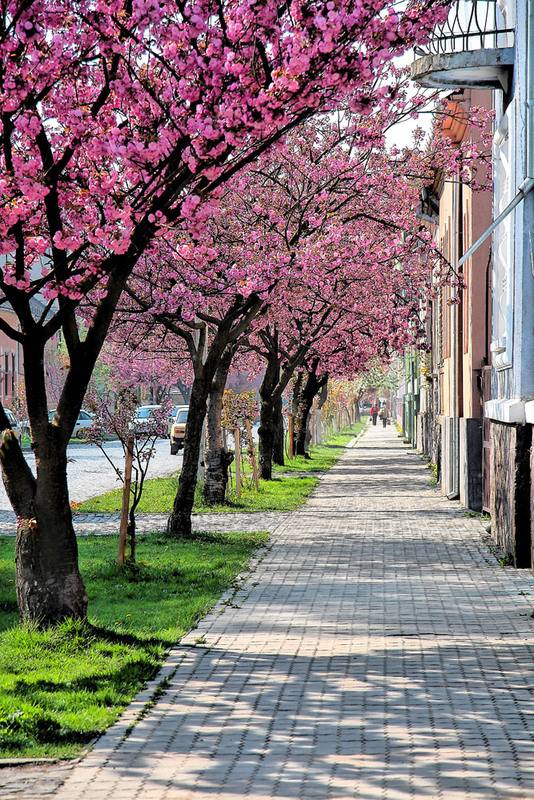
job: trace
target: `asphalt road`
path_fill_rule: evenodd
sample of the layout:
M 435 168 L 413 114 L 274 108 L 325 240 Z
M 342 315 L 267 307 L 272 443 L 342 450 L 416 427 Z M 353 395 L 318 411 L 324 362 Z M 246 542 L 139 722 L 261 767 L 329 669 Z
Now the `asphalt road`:
M 121 484 L 108 461 L 97 446 L 85 444 L 74 444 L 68 446 L 68 478 L 69 492 L 71 501 L 78 502 L 98 495 L 116 488 L 120 488 Z M 157 440 L 156 449 L 156 454 L 150 462 L 148 472 L 148 478 L 170 475 L 181 467 L 182 461 L 182 454 L 175 456 L 170 455 L 169 441 L 165 439 Z M 124 467 L 121 444 L 117 442 L 106 442 L 105 447 L 106 451 L 112 460 L 120 467 Z M 11 507 L 2 484 L 0 480 L 0 510 L 10 510 Z M 32 452 L 24 452 L 25 456 L 34 471 L 35 463 Z

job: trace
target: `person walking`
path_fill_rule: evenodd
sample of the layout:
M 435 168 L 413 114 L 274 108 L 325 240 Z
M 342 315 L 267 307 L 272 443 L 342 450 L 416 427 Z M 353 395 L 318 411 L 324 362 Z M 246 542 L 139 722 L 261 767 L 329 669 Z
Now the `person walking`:
M 379 413 L 379 416 L 382 421 L 383 427 L 386 427 L 387 423 L 388 415 L 388 411 L 387 406 L 384 405 L 381 409 Z
M 373 425 L 377 425 L 378 408 L 375 403 L 375 405 L 373 405 L 370 411 L 370 415 L 372 419 Z

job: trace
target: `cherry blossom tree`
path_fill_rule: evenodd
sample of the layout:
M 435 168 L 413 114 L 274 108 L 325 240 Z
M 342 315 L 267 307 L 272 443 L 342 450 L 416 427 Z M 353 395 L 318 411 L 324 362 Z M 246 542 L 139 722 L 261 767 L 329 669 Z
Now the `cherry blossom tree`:
M 151 459 L 156 455 L 156 440 L 166 434 L 170 405 L 168 400 L 158 408 L 154 409 L 150 416 L 143 421 L 135 420 L 138 402 L 136 393 L 128 387 L 121 390 L 118 396 L 107 393 L 91 393 L 88 399 L 88 404 L 94 415 L 95 425 L 88 431 L 88 441 L 98 447 L 116 474 L 117 478 L 128 492 L 126 539 L 129 548 L 128 563 L 133 564 L 136 560 L 136 512 L 142 496 Z M 122 459 L 118 464 L 104 444 L 106 435 L 118 439 L 122 447 Z M 128 450 L 131 460 L 131 478 L 127 479 L 125 466 Z
M 180 349 L 174 341 L 172 348 L 166 346 L 166 342 L 160 338 L 153 338 L 144 331 L 129 330 L 126 337 L 124 327 L 120 326 L 108 338 L 103 348 L 90 384 L 94 392 L 101 394 L 112 392 L 118 397 L 127 390 L 134 390 L 139 402 L 148 402 L 158 404 L 169 398 L 171 389 L 180 379 L 190 381 L 191 374 L 189 355 L 184 348 Z
M 353 109 L 371 112 L 385 99 L 369 88 L 369 81 L 394 55 L 423 39 L 447 10 L 446 0 L 409 0 L 402 12 L 385 0 L 340 0 L 311 4 L 202 0 L 177 5 L 169 0 L 5 0 L 0 15 L 0 140 L 2 216 L 0 220 L 1 296 L 17 314 L 20 329 L 0 320 L 1 330 L 22 344 L 29 419 L 38 473 L 33 476 L 18 447 L 5 448 L 2 466 L 7 494 L 20 519 L 16 548 L 18 599 L 22 618 L 43 624 L 86 615 L 87 599 L 79 570 L 66 484 L 66 447 L 94 367 L 127 280 L 142 257 L 180 223 L 193 230 L 209 212 L 209 200 L 229 178 L 311 114 L 331 111 L 351 87 Z M 48 422 L 46 390 L 42 366 L 45 343 L 61 329 L 70 360 L 54 421 Z M 81 329 L 75 312 L 81 300 L 92 291 L 95 309 L 86 328 Z M 39 294 L 47 304 L 43 313 L 35 317 L 30 302 Z M 0 425 L 7 429 L 7 418 L 0 410 Z
M 309 428 L 309 416 L 316 396 L 328 385 L 329 375 L 326 367 L 320 368 L 320 359 L 316 356 L 304 364 L 304 368 L 298 372 L 292 391 L 292 406 L 291 411 L 294 422 L 293 435 L 293 451 L 295 455 L 309 456 L 308 447 L 310 439 Z
M 292 321 L 288 318 L 284 327 L 278 314 L 275 321 L 258 332 L 258 343 L 254 345 L 263 355 L 267 365 L 260 390 L 261 404 L 259 436 L 260 440 L 260 469 L 262 478 L 269 480 L 272 474 L 272 463 L 283 463 L 283 449 L 280 443 L 282 432 L 282 397 L 297 368 L 308 369 L 311 376 L 310 395 L 302 409 L 302 426 L 304 430 L 311 402 L 326 380 L 328 373 L 351 375 L 361 370 L 369 359 L 383 350 L 394 346 L 398 335 L 396 325 L 403 316 L 410 313 L 409 307 L 397 306 L 395 300 L 385 293 L 380 295 L 381 313 L 366 313 L 363 307 L 358 314 L 341 306 L 332 309 L 331 298 L 323 303 L 316 297 L 316 304 L 304 304 L 299 308 L 292 306 Z M 416 327 L 409 334 L 409 325 L 401 325 L 403 341 L 408 341 L 411 335 L 417 336 Z M 341 285 L 345 291 L 349 288 L 344 280 Z M 367 289 L 371 289 L 371 281 L 368 281 Z M 350 306 L 355 305 L 352 298 Z

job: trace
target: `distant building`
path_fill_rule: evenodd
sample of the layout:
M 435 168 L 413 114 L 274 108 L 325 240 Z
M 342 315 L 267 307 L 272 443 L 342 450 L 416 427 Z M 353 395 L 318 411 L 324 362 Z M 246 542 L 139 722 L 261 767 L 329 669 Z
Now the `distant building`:
M 2 405 L 13 410 L 16 390 L 20 383 L 23 373 L 22 349 L 19 343 L 7 336 L 7 334 L 0 330 L 0 401 Z M 18 329 L 19 327 L 17 318 L 14 312 L 8 307 L 0 307 L 0 318 L 13 328 Z
M 0 329 L 0 401 L 4 407 L 19 412 L 19 400 L 25 407 L 24 390 L 24 378 L 22 346 L 5 332 Z M 53 373 L 58 356 L 58 351 L 61 341 L 61 334 L 57 333 L 46 345 L 45 351 L 48 355 L 49 366 Z M 17 316 L 8 304 L 4 303 L 0 308 L 0 318 L 14 330 L 20 330 L 20 325 Z M 32 298 L 31 305 L 33 313 L 39 315 L 43 313 L 45 307 L 38 298 Z M 54 376 L 47 373 L 47 382 L 53 383 Z M 55 397 L 50 399 L 55 401 Z

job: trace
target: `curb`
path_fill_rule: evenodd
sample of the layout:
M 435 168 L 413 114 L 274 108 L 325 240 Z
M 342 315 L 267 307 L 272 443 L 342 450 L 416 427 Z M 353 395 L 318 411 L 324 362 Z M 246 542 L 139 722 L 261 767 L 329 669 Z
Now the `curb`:
M 348 449 L 349 448 L 354 448 L 365 433 L 367 429 L 367 426 L 364 426 L 360 432 L 354 438 L 349 441 L 345 447 Z

